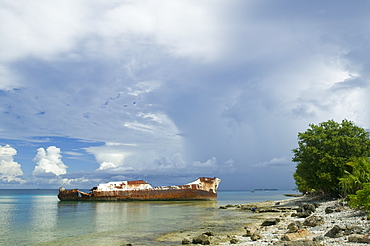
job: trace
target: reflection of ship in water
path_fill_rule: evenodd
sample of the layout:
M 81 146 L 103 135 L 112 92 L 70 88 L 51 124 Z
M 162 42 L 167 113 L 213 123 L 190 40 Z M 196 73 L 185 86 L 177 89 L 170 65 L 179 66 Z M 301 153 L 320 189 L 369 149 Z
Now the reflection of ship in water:
M 201 177 L 193 182 L 183 185 L 167 186 L 153 187 L 148 183 L 142 180 L 130 181 L 111 182 L 94 187 L 91 192 L 87 193 L 81 191 L 77 189 L 67 190 L 60 187 L 58 197 L 62 201 L 115 201 L 152 200 L 215 200 L 217 197 L 217 191 L 219 184 L 222 181 L 218 178 L 209 178 Z
M 179 231 L 205 222 L 217 213 L 217 201 L 211 200 L 209 201 L 146 201 L 124 202 L 112 202 L 108 201 L 94 202 L 87 202 L 65 201 L 57 203 L 58 231 L 64 231 L 63 245 L 106 245 L 108 241 L 110 245 L 125 245 L 129 242 L 134 242 L 134 245 L 165 245 L 157 241 L 158 235 L 167 234 L 168 232 Z M 62 222 L 67 224 L 61 226 Z

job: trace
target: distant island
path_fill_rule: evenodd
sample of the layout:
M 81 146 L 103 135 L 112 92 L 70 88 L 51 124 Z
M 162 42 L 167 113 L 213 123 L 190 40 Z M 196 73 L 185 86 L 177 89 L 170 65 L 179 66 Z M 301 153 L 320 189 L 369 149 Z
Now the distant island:
M 276 191 L 279 189 L 255 189 L 252 191 Z

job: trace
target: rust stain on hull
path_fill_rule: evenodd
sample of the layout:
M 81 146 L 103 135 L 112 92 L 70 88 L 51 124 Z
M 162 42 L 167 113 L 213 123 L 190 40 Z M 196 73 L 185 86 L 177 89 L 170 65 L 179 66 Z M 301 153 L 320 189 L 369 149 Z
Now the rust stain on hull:
M 164 201 L 171 200 L 175 201 L 188 200 L 215 200 L 217 197 L 217 192 L 218 186 L 221 180 L 217 178 L 206 178 L 202 177 L 193 182 L 185 185 L 173 186 L 151 187 L 151 185 L 142 180 L 136 181 L 130 181 L 112 182 L 105 184 L 101 184 L 95 189 L 94 189 L 89 193 L 82 192 L 77 189 L 67 190 L 63 188 L 60 188 L 58 198 L 62 201 Z

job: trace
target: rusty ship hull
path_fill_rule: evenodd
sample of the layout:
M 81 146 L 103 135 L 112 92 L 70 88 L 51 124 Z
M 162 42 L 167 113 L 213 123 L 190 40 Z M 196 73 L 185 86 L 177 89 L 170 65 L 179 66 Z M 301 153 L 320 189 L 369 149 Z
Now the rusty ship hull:
M 141 180 L 133 181 L 112 182 L 107 184 L 101 184 L 90 192 L 88 193 L 83 192 L 76 189 L 67 190 L 63 188 L 60 188 L 58 198 L 62 201 L 174 201 L 197 200 L 217 200 L 217 192 L 218 186 L 221 180 L 217 178 L 206 178 L 202 177 L 191 183 L 185 185 L 175 186 L 170 186 L 152 187 L 146 182 Z

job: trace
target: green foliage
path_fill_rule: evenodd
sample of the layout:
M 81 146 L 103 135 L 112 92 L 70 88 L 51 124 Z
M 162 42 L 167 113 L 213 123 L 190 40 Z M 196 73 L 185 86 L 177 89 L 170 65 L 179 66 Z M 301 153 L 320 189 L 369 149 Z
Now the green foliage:
M 350 207 L 365 210 L 370 210 L 370 183 L 365 183 L 363 184 L 363 188 L 362 190 L 358 190 L 355 195 L 349 195 L 350 200 L 348 204 Z M 368 217 L 370 220 L 370 214 L 369 212 Z
M 370 157 L 370 142 L 369 133 L 362 128 L 355 125 L 352 121 L 344 120 L 340 123 L 330 120 L 317 125 L 309 124 L 310 128 L 302 133 L 298 133 L 298 148 L 292 150 L 294 154 L 292 161 L 298 163 L 294 177 L 299 190 L 303 192 L 308 190 L 313 189 L 327 193 L 336 194 L 340 193 L 339 179 L 343 177 L 347 172 L 351 174 L 352 166 L 346 164 L 355 158 L 360 157 Z
M 293 175 L 295 180 L 296 180 L 296 183 L 298 190 L 305 193 L 311 190 L 307 184 L 307 182 L 305 182 L 305 180 L 301 178 L 302 177 L 297 174 L 297 173 L 293 173 L 295 174 Z
M 370 182 L 370 159 L 365 157 L 360 157 L 362 158 L 357 158 L 346 164 L 351 167 L 352 167 L 352 171 L 351 172 L 345 171 L 345 174 L 343 178 L 339 178 L 341 188 L 342 188 L 343 195 L 352 194 L 354 194 L 359 190 L 363 189 L 363 184 L 366 183 Z

